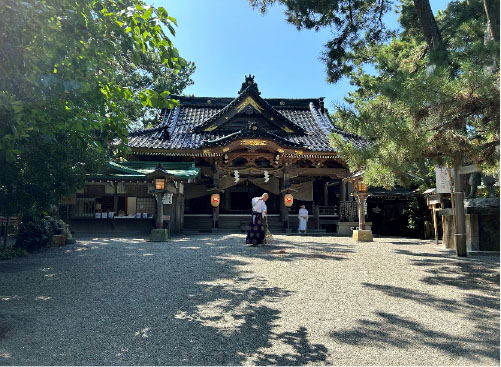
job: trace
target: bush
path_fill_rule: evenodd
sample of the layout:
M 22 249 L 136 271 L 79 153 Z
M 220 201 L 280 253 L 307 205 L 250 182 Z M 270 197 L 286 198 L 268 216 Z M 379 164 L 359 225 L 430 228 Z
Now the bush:
M 58 230 L 57 221 L 50 217 L 46 217 L 38 221 L 29 220 L 23 221 L 19 228 L 19 230 L 16 239 L 15 247 L 29 251 L 35 250 L 44 247 L 48 245 L 52 237 Z
M 5 260 L 17 257 L 21 257 L 27 255 L 27 251 L 25 249 L 15 248 L 9 248 L 5 249 L 0 249 L 0 260 Z

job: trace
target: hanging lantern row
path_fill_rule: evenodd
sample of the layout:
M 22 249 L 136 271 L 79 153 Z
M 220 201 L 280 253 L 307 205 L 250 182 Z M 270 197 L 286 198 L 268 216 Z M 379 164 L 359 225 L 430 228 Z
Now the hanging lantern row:
M 211 205 L 214 207 L 218 207 L 220 203 L 220 195 L 217 193 L 215 193 L 211 195 Z
M 284 195 L 284 205 L 287 207 L 291 207 L 293 203 L 293 195 L 289 193 L 288 193 Z

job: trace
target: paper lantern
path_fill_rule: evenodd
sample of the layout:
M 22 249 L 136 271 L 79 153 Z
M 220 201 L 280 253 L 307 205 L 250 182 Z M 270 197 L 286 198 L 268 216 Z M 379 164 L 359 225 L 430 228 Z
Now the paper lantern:
M 214 207 L 218 207 L 220 203 L 220 195 L 216 193 L 211 195 L 211 205 Z
M 289 193 L 286 193 L 284 197 L 284 205 L 287 207 L 291 207 L 293 203 L 293 195 Z
M 165 188 L 165 179 L 161 178 L 157 178 L 159 179 L 155 179 L 155 189 L 158 190 L 164 190 Z

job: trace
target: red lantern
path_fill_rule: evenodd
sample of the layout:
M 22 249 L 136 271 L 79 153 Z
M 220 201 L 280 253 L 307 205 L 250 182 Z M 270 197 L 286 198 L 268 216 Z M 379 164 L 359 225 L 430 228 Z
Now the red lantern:
M 220 195 L 216 193 L 211 195 L 211 205 L 214 207 L 218 207 L 220 203 Z
M 289 193 L 286 193 L 284 197 L 284 205 L 287 207 L 291 207 L 293 203 L 293 195 Z

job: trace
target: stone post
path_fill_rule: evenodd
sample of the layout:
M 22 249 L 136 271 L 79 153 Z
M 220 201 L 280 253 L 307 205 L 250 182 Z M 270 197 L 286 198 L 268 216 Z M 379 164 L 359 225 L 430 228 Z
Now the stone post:
M 456 248 L 456 252 L 457 256 L 463 257 L 467 257 L 466 242 L 466 227 L 465 222 L 464 199 L 464 193 L 463 182 L 460 171 L 460 164 L 456 164 L 454 171 L 454 202 L 455 206 L 456 228 L 455 238 Z
M 157 193 L 155 194 L 157 206 L 156 225 L 156 229 L 163 229 L 163 205 L 162 201 L 163 193 Z

